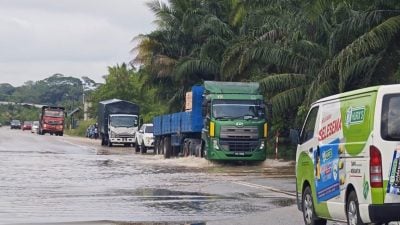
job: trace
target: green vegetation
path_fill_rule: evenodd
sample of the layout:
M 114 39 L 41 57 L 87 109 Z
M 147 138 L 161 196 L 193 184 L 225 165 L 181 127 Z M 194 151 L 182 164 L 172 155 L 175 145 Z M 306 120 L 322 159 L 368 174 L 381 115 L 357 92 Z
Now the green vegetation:
M 84 120 L 80 121 L 80 122 L 77 128 L 73 129 L 66 128 L 65 131 L 65 133 L 69 135 L 76 136 L 85 137 L 86 135 L 86 131 L 89 126 L 96 123 L 96 120 L 94 119 L 88 119 L 90 120 L 82 121 Z
M 273 106 L 272 135 L 279 131 L 282 136 L 287 136 L 291 127 L 299 128 L 311 103 L 322 97 L 367 86 L 399 82 L 400 63 L 400 2 L 396 0 L 381 1 L 307 0 L 269 0 L 265 1 L 235 0 L 169 0 L 168 4 L 155 0 L 147 4 L 157 18 L 158 28 L 153 32 L 139 36 L 138 55 L 134 60 L 143 64 L 143 69 L 149 73 L 148 82 L 156 87 L 157 96 L 170 104 L 172 109 L 178 109 L 182 106 L 183 94 L 191 86 L 204 80 L 243 81 L 257 81 L 261 83 L 267 98 Z
M 96 116 L 97 101 L 113 98 L 117 98 L 134 102 L 140 105 L 144 121 L 149 123 L 153 116 L 169 111 L 177 111 L 183 109 L 185 92 L 193 85 L 208 80 L 233 81 L 256 81 L 261 83 L 266 98 L 272 105 L 271 139 L 279 131 L 282 137 L 287 137 L 291 128 L 299 128 L 312 102 L 321 97 L 373 85 L 396 83 L 400 82 L 400 0 L 377 1 L 367 0 L 310 0 L 170 0 L 166 3 L 154 0 L 147 4 L 155 15 L 158 27 L 154 31 L 135 37 L 140 43 L 132 49 L 139 54 L 130 63 L 140 65 L 139 69 L 131 68 L 125 64 L 110 67 L 104 83 L 92 93 L 84 92 L 93 105 L 90 111 L 92 119 Z M 27 82 L 24 86 L 17 88 L 4 84 L 0 85 L 0 100 L 26 101 L 43 104 L 62 104 L 70 109 L 80 105 L 82 93 L 82 82 L 78 79 L 56 75 L 39 82 Z M 288 141 L 284 141 L 283 146 L 290 146 Z
M 27 121 L 32 121 L 39 120 L 39 115 L 40 111 L 38 108 L 30 106 L 24 105 L 9 104 L 5 105 L 0 105 L 0 123 L 4 125 L 9 125 L 9 124 L 12 119 L 17 119 L 22 121 L 20 122 Z

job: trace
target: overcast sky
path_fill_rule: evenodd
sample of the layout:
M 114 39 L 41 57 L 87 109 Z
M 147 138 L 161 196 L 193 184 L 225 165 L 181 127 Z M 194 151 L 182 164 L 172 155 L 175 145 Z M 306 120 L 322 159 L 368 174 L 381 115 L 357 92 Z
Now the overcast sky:
M 129 61 L 135 56 L 129 51 L 136 45 L 131 41 L 134 36 L 148 33 L 155 29 L 153 14 L 144 3 L 150 0 L 0 0 L 0 83 L 8 83 L 18 87 L 28 80 L 37 81 L 48 77 L 56 73 L 77 77 L 87 76 L 98 82 L 105 82 L 101 77 L 107 73 L 107 67 Z

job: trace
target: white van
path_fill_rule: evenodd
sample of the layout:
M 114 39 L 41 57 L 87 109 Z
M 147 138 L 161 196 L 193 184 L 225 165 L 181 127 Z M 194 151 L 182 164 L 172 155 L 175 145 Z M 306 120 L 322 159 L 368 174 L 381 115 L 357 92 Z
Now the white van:
M 312 104 L 299 137 L 296 156 L 296 183 L 298 207 L 303 213 L 305 224 L 326 224 L 326 220 L 346 221 L 350 224 L 387 223 L 391 221 L 400 221 L 400 85 L 386 85 L 361 89 L 324 98 Z

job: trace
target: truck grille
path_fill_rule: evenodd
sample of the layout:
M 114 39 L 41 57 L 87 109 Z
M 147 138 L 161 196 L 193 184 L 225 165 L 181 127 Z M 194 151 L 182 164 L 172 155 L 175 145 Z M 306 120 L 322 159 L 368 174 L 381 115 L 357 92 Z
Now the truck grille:
M 117 134 L 116 133 L 115 138 L 133 138 L 136 136 L 128 133 L 120 133 L 122 134 Z
M 251 140 L 257 140 L 259 137 L 258 132 L 258 128 L 256 127 L 244 127 L 240 128 L 232 126 L 222 126 L 221 129 L 220 134 L 220 138 L 223 139 L 232 139 Z
M 259 143 L 259 141 L 257 140 L 249 140 L 245 141 L 241 140 L 223 139 L 220 139 L 219 144 L 224 150 L 226 150 L 234 152 L 250 152 L 254 150 L 258 147 Z

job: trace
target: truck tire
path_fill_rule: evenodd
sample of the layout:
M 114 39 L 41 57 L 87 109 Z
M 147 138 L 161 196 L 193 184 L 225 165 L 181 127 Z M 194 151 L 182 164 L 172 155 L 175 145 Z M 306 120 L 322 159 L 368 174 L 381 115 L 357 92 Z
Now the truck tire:
M 164 154 L 163 147 L 163 139 L 161 138 L 159 138 L 158 147 L 158 153 L 159 155 L 163 155 Z
M 113 145 L 111 141 L 109 140 L 107 141 L 108 147 L 112 147 Z
M 159 151 L 158 146 L 159 148 L 158 144 L 159 144 L 158 138 L 155 138 L 154 147 L 154 154 L 158 154 Z
M 168 159 L 169 158 L 171 157 L 171 148 L 170 137 L 165 137 L 163 141 L 163 148 L 164 158 Z
M 189 142 L 185 142 L 183 146 L 183 155 L 186 157 L 190 156 L 189 144 L 191 144 Z

